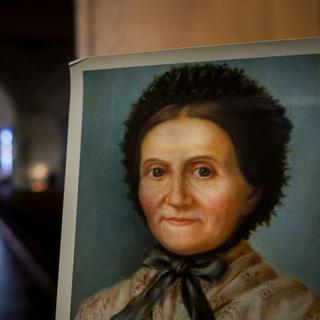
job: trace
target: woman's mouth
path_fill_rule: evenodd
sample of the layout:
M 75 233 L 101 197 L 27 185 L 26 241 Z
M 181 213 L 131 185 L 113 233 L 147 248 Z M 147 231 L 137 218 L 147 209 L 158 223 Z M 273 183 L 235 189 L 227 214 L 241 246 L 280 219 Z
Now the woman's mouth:
M 172 225 L 177 226 L 186 226 L 191 224 L 197 221 L 195 219 L 181 218 L 173 217 L 171 218 L 164 218 L 165 221 Z

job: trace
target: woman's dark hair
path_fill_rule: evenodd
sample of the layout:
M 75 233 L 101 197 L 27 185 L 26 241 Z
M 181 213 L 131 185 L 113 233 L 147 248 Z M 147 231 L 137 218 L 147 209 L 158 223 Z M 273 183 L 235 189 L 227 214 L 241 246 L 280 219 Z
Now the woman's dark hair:
M 229 135 L 234 144 L 240 169 L 247 181 L 261 190 L 261 197 L 259 203 L 241 226 L 241 238 L 248 238 L 251 231 L 255 230 L 258 224 L 269 223 L 275 207 L 281 200 L 283 196 L 282 190 L 288 179 L 287 170 L 287 145 L 290 139 L 291 122 L 286 118 L 284 107 L 256 82 L 245 75 L 243 70 L 224 65 L 203 64 L 196 64 L 172 68 L 154 80 L 133 105 L 133 109 L 125 123 L 126 129 L 123 142 L 121 146 L 124 156 L 123 163 L 126 169 L 126 180 L 130 191 L 129 195 L 136 209 L 144 216 L 138 197 L 140 148 L 143 138 L 151 129 L 162 122 L 176 118 L 182 115 L 210 120 L 222 127 Z

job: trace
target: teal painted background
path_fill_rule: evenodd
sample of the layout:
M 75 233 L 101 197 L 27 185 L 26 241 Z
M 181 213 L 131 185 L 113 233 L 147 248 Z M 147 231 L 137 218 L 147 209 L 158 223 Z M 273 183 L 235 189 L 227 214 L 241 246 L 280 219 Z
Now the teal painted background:
M 167 70 L 169 66 L 153 66 L 93 71 L 84 72 L 84 89 L 82 134 L 78 201 L 71 313 L 73 319 L 80 303 L 90 295 L 103 288 L 108 287 L 129 276 L 138 268 L 139 264 L 154 242 L 145 225 L 132 209 L 126 195 L 128 190 L 123 182 L 124 171 L 121 165 L 121 156 L 118 145 L 122 138 L 124 121 L 132 103 L 136 100 L 155 75 Z M 294 124 L 289 158 L 291 179 L 286 191 L 287 197 L 277 211 L 278 215 L 273 219 L 271 227 L 261 227 L 250 240 L 252 244 L 279 273 L 288 274 L 299 279 L 315 291 L 320 292 L 320 182 L 320 89 L 320 55 L 248 59 L 227 61 L 229 65 L 244 68 L 248 75 L 256 79 L 262 84 L 286 106 L 288 115 Z

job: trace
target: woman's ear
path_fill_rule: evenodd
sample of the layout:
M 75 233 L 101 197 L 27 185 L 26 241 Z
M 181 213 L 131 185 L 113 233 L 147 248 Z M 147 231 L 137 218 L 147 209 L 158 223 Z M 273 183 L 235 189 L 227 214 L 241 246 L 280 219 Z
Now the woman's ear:
M 252 187 L 252 189 L 249 193 L 245 201 L 246 201 L 245 208 L 246 206 L 245 215 L 246 215 L 250 214 L 257 205 L 259 202 L 261 198 L 261 192 L 262 194 L 261 188 L 256 187 Z

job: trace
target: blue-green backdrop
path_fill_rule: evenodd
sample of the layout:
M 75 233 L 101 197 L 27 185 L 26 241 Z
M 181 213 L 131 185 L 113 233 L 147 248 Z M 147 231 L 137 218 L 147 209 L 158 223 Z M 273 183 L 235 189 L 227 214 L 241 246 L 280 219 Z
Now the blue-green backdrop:
M 73 318 L 81 302 L 89 296 L 102 288 L 108 287 L 129 276 L 137 269 L 143 257 L 154 244 L 154 240 L 141 220 L 133 210 L 127 198 L 127 188 L 123 181 L 124 171 L 121 165 L 121 155 L 118 146 L 123 136 L 123 123 L 132 104 L 152 80 L 154 76 L 168 69 L 168 65 L 124 68 L 84 72 L 84 91 L 79 184 L 71 311 L 71 318 Z M 277 209 L 278 216 L 273 218 L 271 227 L 261 227 L 251 238 L 251 243 L 280 274 L 288 274 L 299 279 L 316 292 L 320 292 L 320 182 L 320 85 L 320 55 L 297 56 L 228 60 L 229 65 L 244 68 L 248 75 L 256 79 L 286 106 L 288 115 L 294 124 L 289 156 L 291 181 L 286 190 L 286 197 L 282 205 Z

